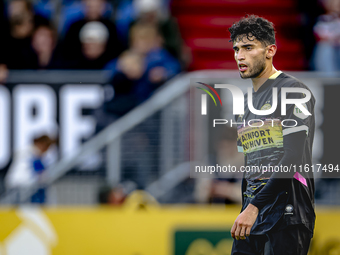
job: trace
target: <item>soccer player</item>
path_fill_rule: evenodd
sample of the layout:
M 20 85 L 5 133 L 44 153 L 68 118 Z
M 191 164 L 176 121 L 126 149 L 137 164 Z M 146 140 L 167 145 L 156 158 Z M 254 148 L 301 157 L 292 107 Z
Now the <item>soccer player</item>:
M 253 87 L 252 95 L 245 95 L 245 110 L 244 115 L 236 115 L 235 118 L 238 124 L 238 148 L 245 154 L 245 166 L 255 169 L 244 173 L 242 184 L 242 210 L 232 226 L 231 234 L 234 239 L 232 250 L 233 255 L 243 254 L 256 255 L 303 255 L 307 254 L 313 233 L 315 220 L 314 203 L 314 181 L 312 171 L 304 171 L 304 167 L 311 167 L 312 161 L 312 148 L 315 125 L 314 111 L 315 99 L 308 87 L 295 78 L 275 69 L 273 65 L 273 58 L 277 50 L 273 24 L 267 20 L 257 16 L 251 15 L 243 18 L 229 28 L 233 45 L 235 59 L 242 79 L 251 79 Z M 310 100 L 303 105 L 311 115 L 304 113 L 296 104 L 287 104 L 286 115 L 281 115 L 281 96 L 282 88 L 300 88 L 307 89 L 311 94 Z M 277 88 L 277 109 L 271 114 L 264 116 L 254 114 L 249 110 L 247 102 L 248 97 L 252 97 L 253 107 L 258 110 L 269 110 L 274 103 L 273 88 Z M 291 92 L 286 95 L 289 99 L 302 99 L 307 96 L 302 93 Z M 276 167 L 276 171 L 264 171 L 264 167 Z M 283 172 L 282 168 L 286 166 L 290 171 Z M 247 121 L 258 119 L 250 124 Z

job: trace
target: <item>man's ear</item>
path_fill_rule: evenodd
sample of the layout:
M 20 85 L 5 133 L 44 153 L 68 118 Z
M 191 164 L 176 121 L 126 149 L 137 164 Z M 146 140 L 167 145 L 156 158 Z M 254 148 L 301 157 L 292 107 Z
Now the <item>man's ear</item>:
M 266 58 L 269 59 L 273 58 L 276 53 L 277 49 L 277 46 L 274 44 L 270 45 L 267 46 Z

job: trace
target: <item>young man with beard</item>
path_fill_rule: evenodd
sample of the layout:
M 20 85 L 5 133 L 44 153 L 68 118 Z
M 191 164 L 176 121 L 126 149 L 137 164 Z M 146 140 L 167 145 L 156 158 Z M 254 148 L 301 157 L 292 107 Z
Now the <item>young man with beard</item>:
M 286 116 L 281 114 L 281 94 L 282 88 L 301 88 L 310 91 L 308 87 L 295 78 L 275 69 L 273 65 L 273 58 L 277 50 L 275 43 L 275 34 L 273 24 L 267 20 L 257 16 L 252 15 L 243 18 L 229 28 L 233 45 L 235 59 L 242 79 L 251 79 L 253 86 L 252 95 L 245 95 L 245 108 L 244 115 L 236 115 L 235 118 L 238 124 L 238 149 L 245 154 L 245 165 L 251 167 L 257 167 L 258 171 L 245 172 L 243 178 L 242 192 L 243 196 L 242 209 L 231 229 L 231 234 L 234 239 L 232 251 L 233 255 L 247 254 L 252 255 L 306 255 L 313 235 L 315 218 L 314 207 L 314 183 L 312 171 L 300 171 L 298 167 L 312 166 L 312 148 L 315 125 L 314 110 L 315 100 L 312 94 L 310 100 L 303 105 L 311 115 L 304 114 L 297 105 L 287 104 Z M 268 110 L 275 104 L 272 92 L 273 88 L 277 88 L 277 109 L 269 115 L 255 115 L 248 109 L 247 96 L 252 97 L 253 107 L 258 110 Z M 291 167 L 289 172 L 277 171 L 263 171 L 263 166 L 281 169 L 285 166 Z M 302 93 L 295 93 L 285 95 L 290 99 L 301 99 L 307 96 Z M 247 121 L 257 119 L 259 124 L 253 122 L 250 127 Z M 297 171 L 293 170 L 295 165 Z

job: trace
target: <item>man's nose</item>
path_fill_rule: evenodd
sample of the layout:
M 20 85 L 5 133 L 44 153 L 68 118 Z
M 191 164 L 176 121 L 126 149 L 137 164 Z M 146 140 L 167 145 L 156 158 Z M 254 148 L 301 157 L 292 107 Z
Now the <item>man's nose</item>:
M 237 55 L 237 60 L 244 60 L 245 58 L 245 57 L 244 53 L 240 50 Z

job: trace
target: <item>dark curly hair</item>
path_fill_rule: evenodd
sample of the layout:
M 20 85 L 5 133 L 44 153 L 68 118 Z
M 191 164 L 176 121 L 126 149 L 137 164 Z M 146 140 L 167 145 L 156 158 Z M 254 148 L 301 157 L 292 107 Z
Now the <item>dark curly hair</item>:
M 254 40 L 253 36 L 254 37 L 265 45 L 275 44 L 275 37 L 274 24 L 263 18 L 255 15 L 247 15 L 237 22 L 232 25 L 229 29 L 231 36 L 231 42 L 235 42 L 235 40 L 242 40 L 245 35 L 249 41 Z

